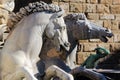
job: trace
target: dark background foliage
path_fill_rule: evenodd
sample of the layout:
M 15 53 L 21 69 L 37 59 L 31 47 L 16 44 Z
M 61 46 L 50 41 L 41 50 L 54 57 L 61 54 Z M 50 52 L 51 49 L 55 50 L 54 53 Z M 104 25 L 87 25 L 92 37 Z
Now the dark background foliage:
M 49 4 L 50 3 L 52 3 L 52 0 L 15 0 L 15 7 L 13 11 L 16 12 L 18 12 L 20 8 L 25 6 L 32 2 L 41 1 L 43 1 Z

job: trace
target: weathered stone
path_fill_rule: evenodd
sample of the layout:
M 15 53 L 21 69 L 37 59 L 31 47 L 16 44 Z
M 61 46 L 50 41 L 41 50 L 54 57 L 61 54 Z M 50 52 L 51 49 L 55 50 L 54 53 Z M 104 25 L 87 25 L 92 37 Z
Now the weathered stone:
M 109 45 L 106 43 L 101 43 L 103 44 L 97 43 L 84 43 L 84 49 L 83 47 L 84 51 L 85 52 L 89 52 L 94 51 L 94 50 L 97 46 L 98 45 L 107 49 L 109 49 Z M 107 45 L 106 46 L 106 44 L 107 44 Z
M 116 5 L 120 4 L 120 0 L 113 0 L 113 4 L 118 4 Z
M 110 10 L 111 8 L 111 13 L 116 14 L 120 14 L 120 5 L 111 5 Z
M 76 2 L 85 3 L 86 0 L 68 0 L 71 2 Z
M 91 0 L 91 3 L 98 3 L 98 0 Z
M 119 49 L 120 47 L 120 43 L 114 43 L 114 50 L 117 49 Z
M 84 8 L 85 8 L 84 12 L 94 12 L 92 13 L 96 12 L 96 5 L 94 4 L 90 5 L 92 4 L 83 4 Z
M 115 16 L 112 14 L 101 14 L 100 17 L 101 20 L 110 20 L 115 19 Z
M 109 28 L 107 29 L 111 29 L 111 20 L 104 20 L 103 24 L 104 22 L 104 27 Z
M 115 17 L 116 15 L 115 20 L 120 20 L 120 14 L 116 14 Z
M 87 18 L 91 20 L 98 20 L 99 18 L 99 14 L 95 13 L 88 13 Z
M 114 42 L 120 42 L 120 34 L 119 36 L 120 32 L 119 34 L 114 34 Z
M 90 42 L 87 40 L 80 40 L 79 39 L 80 43 Z
M 84 42 L 79 41 L 79 43 L 78 50 L 79 48 L 78 52 L 83 52 L 83 43 L 86 43 Z
M 77 55 L 77 64 L 82 64 L 84 60 L 84 56 L 83 52 L 79 52 Z
M 90 3 L 90 0 L 86 0 L 86 3 Z
M 120 21 L 115 21 L 115 20 L 111 22 L 112 26 L 111 24 L 111 29 L 114 30 L 119 30 L 119 27 Z
M 70 12 L 82 12 L 82 5 L 80 4 L 74 3 L 70 3 Z
M 98 9 L 96 10 L 98 14 L 99 13 L 110 13 L 109 5 L 105 4 L 107 5 L 102 4 L 98 4 L 96 8 Z
M 89 42 L 100 42 L 100 39 L 89 39 Z
M 110 48 L 110 44 L 108 43 L 101 43 L 103 44 L 100 43 L 96 45 L 100 45 L 98 46 L 103 47 L 109 50 Z
M 115 30 L 113 31 L 114 33 L 113 40 L 116 44 L 117 42 L 120 43 L 120 31 L 119 30 Z
M 60 7 L 64 9 L 66 14 L 69 12 L 69 3 L 61 2 L 59 3 Z
M 96 47 L 96 43 L 84 43 L 83 47 L 83 51 L 86 52 L 93 51 Z
M 84 13 L 86 9 L 86 4 L 84 4 L 86 3 L 82 4 L 82 12 Z
M 98 0 L 87 0 L 87 3 L 92 3 L 93 4 L 98 3 Z
M 110 46 L 110 50 L 111 52 L 115 50 L 120 48 L 120 43 L 111 43 Z
M 112 0 L 99 0 L 99 3 L 106 4 L 112 4 Z
M 114 41 L 113 42 L 113 37 L 109 38 L 108 37 L 108 42 L 106 43 L 113 43 Z M 113 34 L 114 34 L 114 33 L 113 32 Z

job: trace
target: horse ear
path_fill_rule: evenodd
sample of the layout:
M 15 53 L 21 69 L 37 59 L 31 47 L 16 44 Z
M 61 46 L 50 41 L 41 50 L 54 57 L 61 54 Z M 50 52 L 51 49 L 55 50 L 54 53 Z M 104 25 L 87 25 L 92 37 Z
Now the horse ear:
M 53 14 L 50 19 L 51 20 L 55 19 L 56 18 L 60 17 L 64 14 L 64 10 L 62 8 L 61 11 L 58 12 Z

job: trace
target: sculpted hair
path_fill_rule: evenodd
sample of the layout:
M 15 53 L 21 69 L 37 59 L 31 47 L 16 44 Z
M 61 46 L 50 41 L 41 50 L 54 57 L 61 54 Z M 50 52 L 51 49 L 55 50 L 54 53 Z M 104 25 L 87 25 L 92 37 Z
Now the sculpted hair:
M 9 19 L 8 22 L 8 29 L 10 30 L 14 28 L 14 25 L 18 23 L 22 18 L 31 14 L 35 12 L 43 12 L 44 11 L 50 13 L 56 13 L 62 11 L 62 10 L 59 6 L 52 4 L 48 4 L 42 1 L 38 1 L 40 2 L 29 3 L 28 6 L 27 6 L 20 8 L 19 12 L 15 13 L 13 13 L 11 14 Z
M 84 13 L 75 13 L 73 14 L 69 14 L 63 18 L 66 20 L 73 20 L 71 21 L 75 20 L 75 21 L 79 20 L 83 20 L 87 19 Z

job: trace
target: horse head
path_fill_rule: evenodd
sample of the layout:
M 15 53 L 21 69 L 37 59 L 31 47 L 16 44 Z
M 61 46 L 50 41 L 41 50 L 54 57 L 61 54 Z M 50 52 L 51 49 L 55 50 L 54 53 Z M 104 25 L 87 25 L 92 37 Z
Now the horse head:
M 57 50 L 60 50 L 60 48 L 63 48 L 67 50 L 69 49 L 69 44 L 67 34 L 66 26 L 64 22 L 64 20 L 62 16 L 64 12 L 64 10 L 59 7 L 59 6 L 51 4 L 47 4 L 42 1 L 38 2 L 32 3 L 29 3 L 29 5 L 24 7 L 20 9 L 20 11 L 15 14 L 12 14 L 10 19 L 9 22 L 13 24 L 8 27 L 10 28 L 9 29 L 15 28 L 12 25 L 14 25 L 20 21 L 24 16 L 29 15 L 32 13 L 38 12 L 42 12 L 44 13 L 48 15 L 46 15 L 42 14 L 42 13 L 36 18 L 38 19 L 39 16 L 39 19 L 41 19 L 36 21 L 38 21 L 38 23 L 42 24 L 42 23 L 46 25 L 45 31 L 45 35 L 54 42 L 54 44 Z M 44 20 L 41 20 L 42 18 Z
M 78 26 L 82 26 L 78 28 L 83 30 L 82 31 L 83 33 L 81 34 L 85 36 L 86 34 L 86 37 L 82 37 L 82 38 L 91 39 L 99 39 L 103 42 L 107 42 L 108 41 L 107 37 L 110 38 L 114 35 L 113 34 L 111 30 L 102 26 L 97 25 L 94 23 L 87 20 L 78 20 L 77 22 Z
M 93 39 L 99 39 L 104 42 L 107 42 L 108 41 L 107 37 L 111 38 L 113 35 L 113 34 L 110 29 L 108 29 L 102 26 L 99 26 L 95 24 L 92 22 L 88 21 L 88 20 L 85 15 L 86 14 L 80 13 L 76 13 L 74 14 L 70 14 L 65 17 L 65 21 L 67 25 L 67 28 L 70 28 L 68 30 L 72 31 L 73 37 L 77 39 L 78 40 Z
M 95 35 L 93 34 L 97 34 L 94 36 L 98 36 L 98 37 L 101 41 L 106 42 L 108 41 L 107 37 L 110 38 L 114 35 L 113 34 L 111 30 L 107 28 L 100 26 L 97 25 L 91 22 L 90 23 L 88 26 L 90 27 L 89 32 L 90 36 Z
M 61 51 L 61 49 L 64 49 L 68 51 L 70 47 L 70 43 L 68 42 L 68 38 L 67 33 L 66 26 L 63 18 L 62 15 L 64 12 L 64 10 L 60 10 L 62 11 L 55 13 L 51 16 L 50 21 L 47 26 L 46 30 L 46 34 L 50 39 L 51 37 L 57 51 Z

